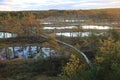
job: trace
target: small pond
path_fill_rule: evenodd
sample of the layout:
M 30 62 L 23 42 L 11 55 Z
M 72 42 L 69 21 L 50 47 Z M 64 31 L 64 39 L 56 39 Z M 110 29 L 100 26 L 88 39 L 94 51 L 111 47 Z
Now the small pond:
M 39 55 L 40 56 L 44 58 L 55 55 L 56 54 L 55 50 L 51 50 L 50 48 L 43 47 L 32 45 L 28 46 L 14 46 L 1 49 L 0 50 L 0 56 L 2 60 L 10 59 L 8 60 L 12 59 L 19 58 L 23 59 L 22 58 L 28 59 L 29 58 L 38 59 Z
M 89 32 L 64 32 L 60 33 L 56 33 L 57 36 L 61 36 L 72 37 L 79 37 L 77 36 L 82 37 L 87 37 L 91 35 L 93 33 Z M 98 36 L 103 35 L 103 33 L 95 33 L 94 35 Z
M 0 38 L 7 38 L 16 37 L 18 35 L 14 34 L 7 32 L 0 32 Z
M 100 29 L 98 30 L 103 29 L 110 29 L 112 28 L 108 26 L 104 26 L 92 25 L 84 25 L 83 24 L 82 29 Z M 54 27 L 46 27 L 48 26 L 42 28 L 45 30 L 50 29 L 50 30 L 53 29 L 70 29 L 77 28 L 77 26 L 69 26 L 57 27 L 52 26 Z

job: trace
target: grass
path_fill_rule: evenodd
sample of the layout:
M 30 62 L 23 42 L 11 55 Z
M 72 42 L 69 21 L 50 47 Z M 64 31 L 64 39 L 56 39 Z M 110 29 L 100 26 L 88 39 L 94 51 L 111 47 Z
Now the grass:
M 65 65 L 67 61 L 67 59 L 65 58 L 45 58 L 47 59 L 43 59 L 37 60 L 31 59 L 25 60 L 27 59 L 21 59 L 7 60 L 0 64 L 0 80 L 58 80 L 55 78 L 57 78 L 56 76 L 61 73 L 61 72 L 63 65 Z

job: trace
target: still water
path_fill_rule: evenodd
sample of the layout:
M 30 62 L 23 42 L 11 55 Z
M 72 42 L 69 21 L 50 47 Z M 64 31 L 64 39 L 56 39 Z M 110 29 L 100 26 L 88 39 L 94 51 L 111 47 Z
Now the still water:
M 56 51 L 55 53 L 55 50 L 52 50 L 49 48 L 37 46 L 34 45 L 34 46 L 29 45 L 31 46 L 14 46 L 1 49 L 0 50 L 0 56 L 2 60 L 10 59 L 8 60 L 18 58 L 22 59 L 23 58 L 27 59 L 30 58 L 37 59 L 41 56 L 43 58 L 44 58 L 55 55 Z
M 90 32 L 71 32 L 73 33 L 68 32 L 65 32 L 61 33 L 56 33 L 57 36 L 61 36 L 72 37 L 88 37 L 92 35 L 93 33 Z M 93 35 L 99 36 L 104 34 L 102 33 L 94 33 L 95 34 Z
M 32 46 L 13 46 L 1 49 L 0 50 L 0 58 L 3 60 L 9 59 L 20 58 L 24 58 L 26 59 L 31 58 L 36 59 L 40 56 L 42 56 L 44 58 L 52 55 L 51 54 L 51 53 L 55 55 L 55 50 L 52 50 L 49 48 L 42 47 L 34 45 L 35 46 L 30 45 Z M 68 32 L 58 33 L 56 32 L 55 34 L 59 36 L 62 36 L 60 35 L 69 37 L 73 36 L 71 37 L 79 37 L 77 36 L 83 37 L 87 37 L 93 33 L 89 32 L 70 32 L 72 33 Z M 81 29 L 112 29 L 108 26 L 103 26 L 89 25 L 85 25 L 81 27 L 83 28 Z M 66 26 L 64 27 L 44 27 L 43 30 L 50 29 L 50 30 L 53 29 L 70 29 L 77 28 L 77 26 Z M 15 37 L 18 35 L 14 34 L 5 32 L 0 32 L 0 38 L 8 38 Z M 104 33 L 96 33 L 98 34 L 94 34 L 97 35 L 101 35 Z
M 14 34 L 7 32 L 0 32 L 0 38 L 7 38 L 16 37 L 18 35 Z
M 55 35 L 60 36 L 73 37 L 79 37 L 77 36 L 82 37 L 87 37 L 91 35 L 93 33 L 91 32 L 56 32 Z M 84 25 L 80 28 L 85 29 L 89 29 L 87 30 L 91 29 L 102 30 L 107 30 L 112 29 L 112 28 L 108 26 L 104 26 L 90 25 Z M 48 30 L 61 29 L 72 29 L 76 28 L 76 29 L 79 27 L 75 26 L 67 26 L 63 27 L 43 27 L 44 30 Z M 94 33 L 96 36 L 103 35 L 102 31 L 101 33 Z
M 110 29 L 112 28 L 108 26 L 104 26 L 92 25 L 84 25 L 80 27 L 83 29 L 100 29 L 98 30 L 103 29 Z M 58 27 L 46 27 L 48 26 L 42 28 L 45 30 L 50 29 L 68 29 L 79 28 L 76 26 L 70 26 Z

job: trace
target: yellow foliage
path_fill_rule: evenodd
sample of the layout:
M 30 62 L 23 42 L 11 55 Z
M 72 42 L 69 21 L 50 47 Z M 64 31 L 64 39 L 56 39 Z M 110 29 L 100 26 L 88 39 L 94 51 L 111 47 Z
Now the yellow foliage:
M 102 57 L 98 57 L 97 55 L 96 59 L 98 63 L 102 63 L 104 60 L 104 58 Z
M 49 36 L 49 41 L 44 43 L 43 46 L 55 49 L 55 50 L 59 51 L 60 49 L 59 45 L 56 40 L 54 36 L 50 35 L 52 36 Z
M 74 46 L 78 49 L 82 48 L 81 47 L 78 43 Z
M 100 47 L 100 52 L 106 54 L 110 54 L 114 49 L 116 43 L 110 36 L 107 40 L 101 41 L 99 42 L 103 45 Z
M 79 59 L 76 55 L 72 54 L 70 57 L 69 61 L 66 66 L 65 66 L 63 70 L 65 74 L 70 75 L 75 72 L 82 67 L 80 57 Z
M 110 37 L 108 39 L 103 41 L 101 40 L 100 42 L 102 46 L 99 48 L 99 52 L 100 52 L 102 56 L 101 57 L 97 56 L 96 55 L 96 59 L 98 63 L 102 63 L 104 60 L 105 59 L 110 59 L 110 60 L 114 59 L 118 56 L 120 56 L 120 41 L 118 41 L 120 40 L 116 41 Z

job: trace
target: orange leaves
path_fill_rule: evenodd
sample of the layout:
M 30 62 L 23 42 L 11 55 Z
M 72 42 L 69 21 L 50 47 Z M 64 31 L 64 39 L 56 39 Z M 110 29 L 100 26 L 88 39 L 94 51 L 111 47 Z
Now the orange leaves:
M 101 53 L 106 54 L 120 54 L 120 41 L 118 40 L 119 41 L 114 41 L 110 36 L 107 40 L 101 41 L 100 42 L 102 45 L 99 49 Z
M 79 59 L 76 55 L 72 54 L 70 57 L 69 61 L 66 66 L 65 66 L 63 70 L 65 74 L 66 73 L 68 75 L 70 75 L 75 72 L 83 66 L 81 66 L 81 62 L 80 57 Z

